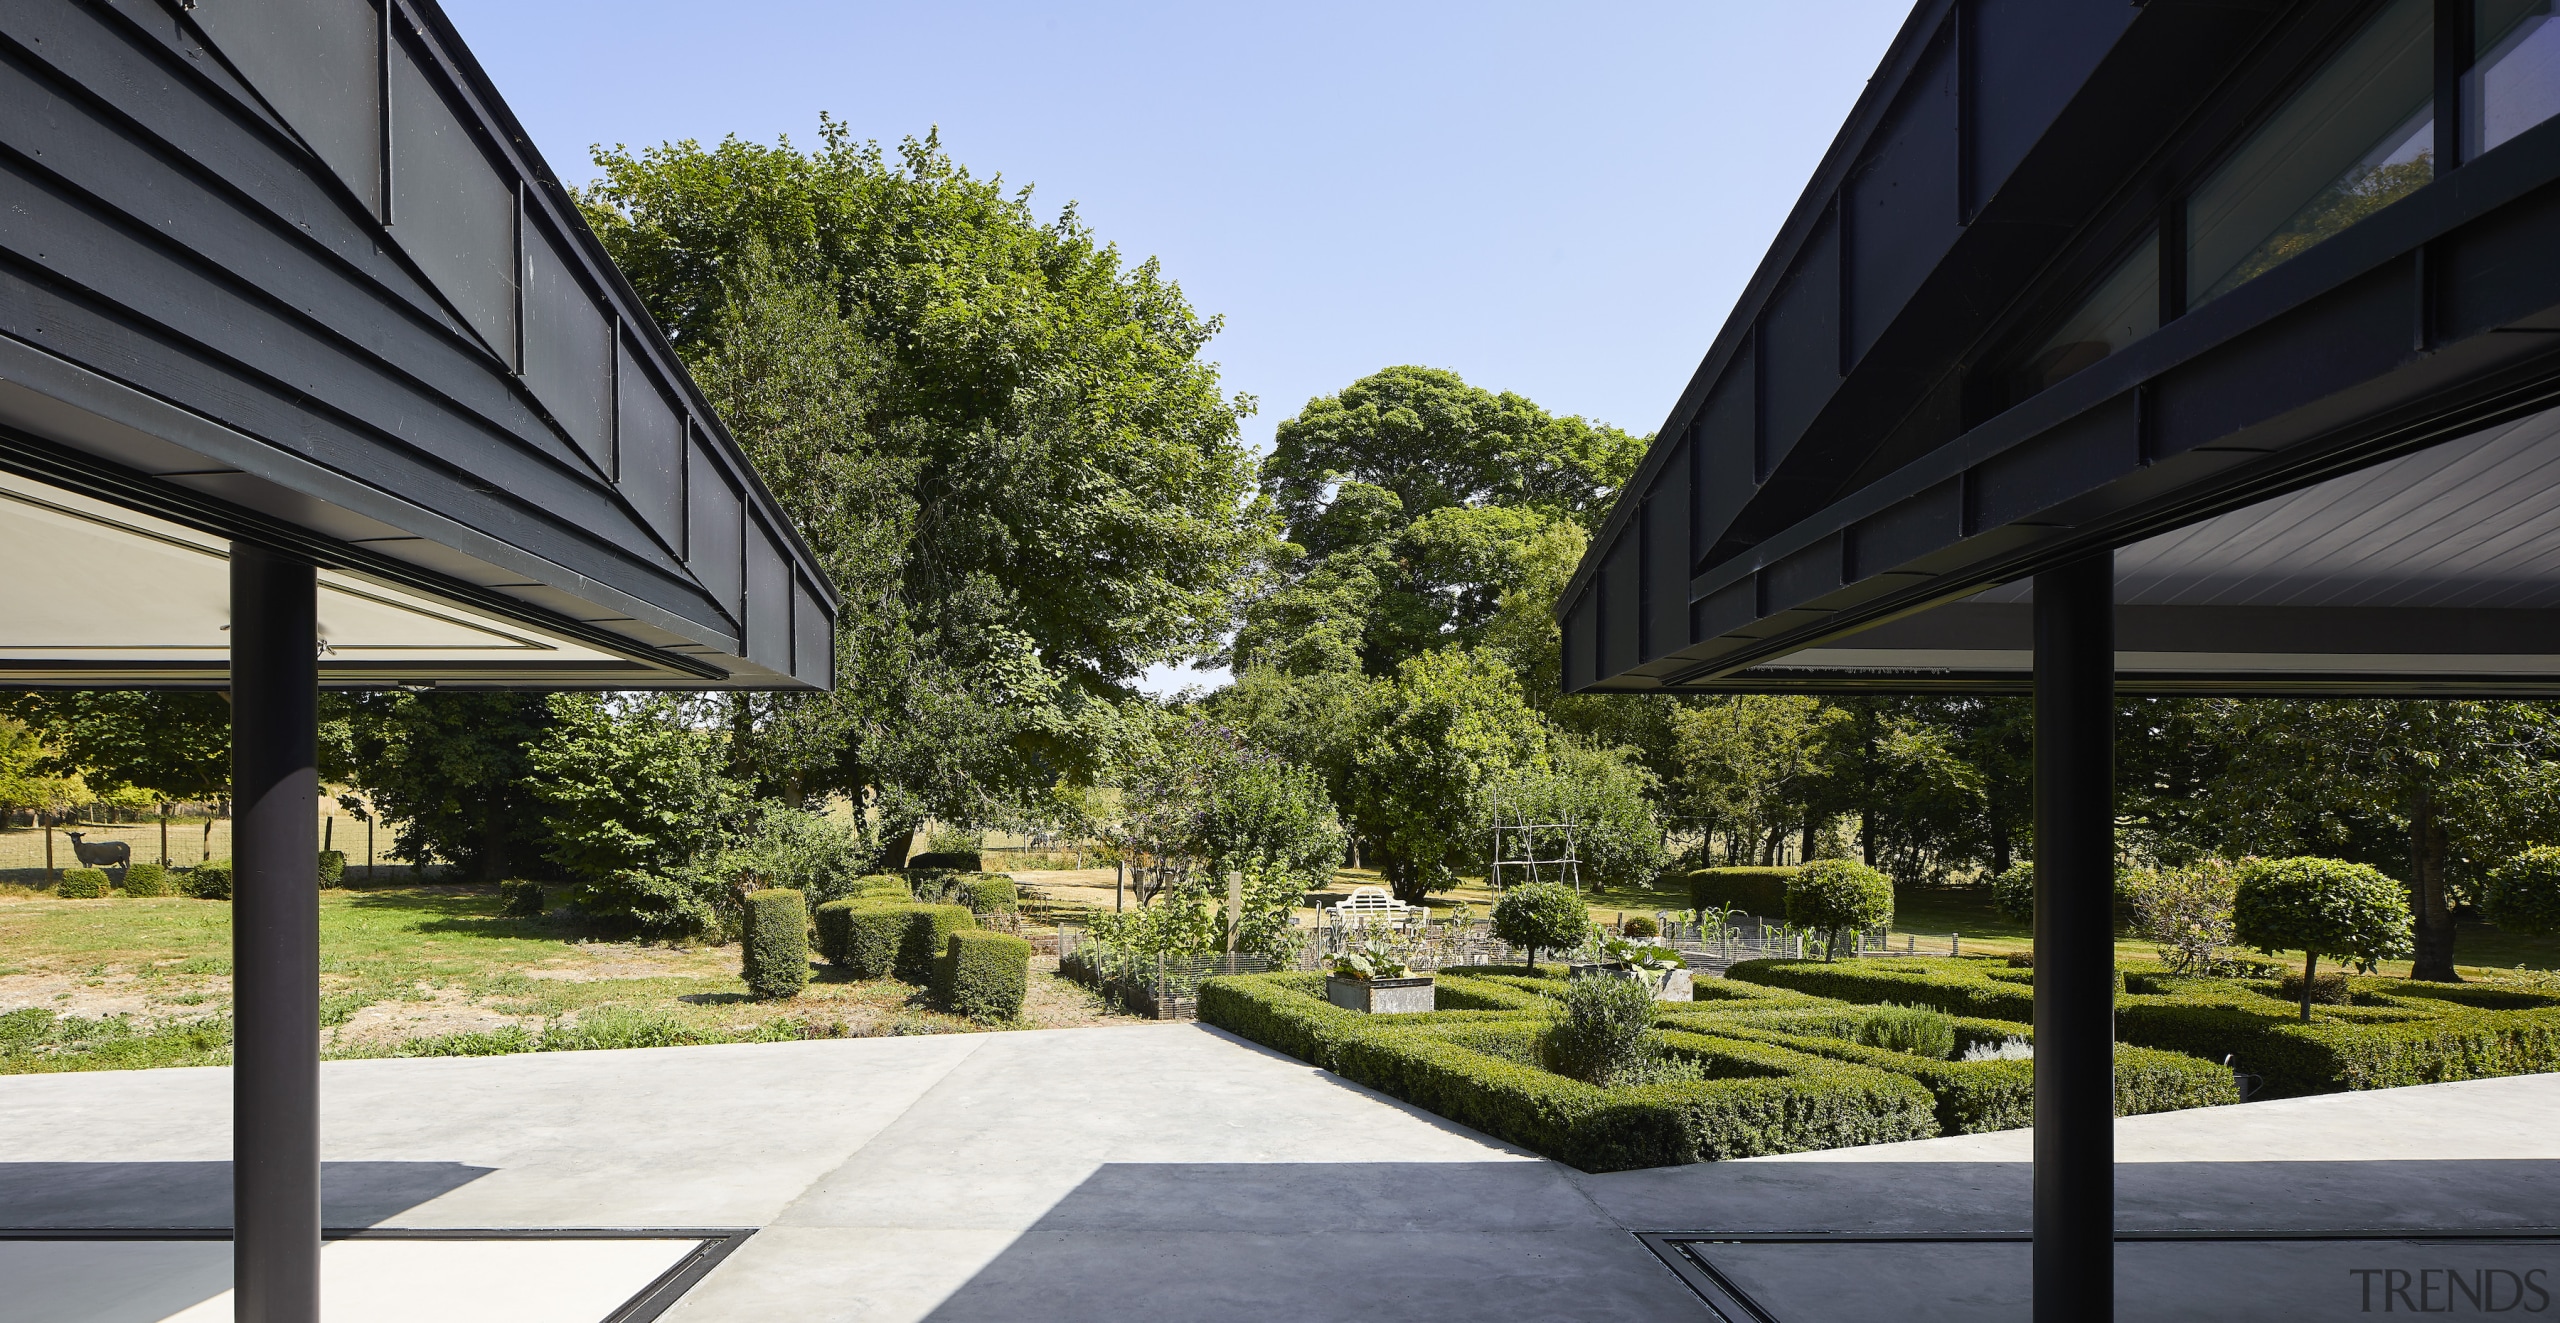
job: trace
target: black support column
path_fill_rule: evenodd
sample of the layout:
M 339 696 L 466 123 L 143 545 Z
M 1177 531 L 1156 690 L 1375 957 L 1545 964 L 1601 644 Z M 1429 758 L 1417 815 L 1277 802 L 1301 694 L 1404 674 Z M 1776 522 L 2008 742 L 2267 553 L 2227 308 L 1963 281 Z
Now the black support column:
M 2038 1323 L 2099 1323 L 2112 1318 L 2114 969 L 2112 927 L 2114 849 L 2114 578 L 2111 551 L 2037 575 L 2034 582 L 2035 930 L 2035 1103 L 2033 1145 L 2033 1314 Z
M 318 935 L 316 853 L 316 585 L 313 565 L 235 541 L 230 557 L 234 823 L 234 1139 L 235 1316 L 244 1323 L 318 1323 L 321 1219 L 318 1084 Z

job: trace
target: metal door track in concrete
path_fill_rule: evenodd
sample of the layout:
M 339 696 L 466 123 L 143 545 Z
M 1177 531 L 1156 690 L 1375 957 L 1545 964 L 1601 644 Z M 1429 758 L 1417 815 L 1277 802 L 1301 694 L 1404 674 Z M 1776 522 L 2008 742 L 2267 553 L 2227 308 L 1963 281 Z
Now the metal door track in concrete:
M 324 1234 L 322 1297 L 327 1316 L 396 1323 L 469 1317 L 480 1323 L 652 1323 L 755 1232 L 752 1228 L 406 1228 L 334 1228 Z M 116 1228 L 0 1228 L 0 1279 L 12 1282 L 6 1315 L 84 1323 L 212 1323 L 232 1317 L 230 1230 L 218 1227 Z
M 2123 1323 L 2420 1313 L 2549 1315 L 2560 1302 L 2560 1226 L 2494 1230 L 2130 1230 L 2117 1233 L 2116 1319 Z M 2022 1231 L 1962 1234 L 1750 1233 L 1646 1233 L 1638 1237 L 1726 1323 L 1821 1323 L 1843 1319 L 1892 1318 L 1916 1323 L 2024 1319 L 2030 1315 L 2029 1234 Z

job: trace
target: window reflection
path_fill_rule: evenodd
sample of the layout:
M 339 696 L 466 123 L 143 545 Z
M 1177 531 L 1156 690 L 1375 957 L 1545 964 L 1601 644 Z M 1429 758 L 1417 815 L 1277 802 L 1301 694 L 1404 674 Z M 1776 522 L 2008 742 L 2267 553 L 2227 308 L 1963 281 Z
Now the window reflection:
M 2428 182 L 2433 172 L 2432 0 L 2398 0 L 2380 13 L 2193 195 L 2187 207 L 2187 300 L 2196 306 L 2268 271 Z
M 2491 149 L 2560 112 L 2560 22 L 2554 22 L 2555 6 L 2550 0 L 2479 0 L 2475 12 L 2476 45 L 2472 69 L 2464 77 L 2461 95 L 2463 110 L 2463 155 L 2467 159 Z
M 2015 396 L 2021 399 L 2042 390 L 2120 350 L 2158 327 L 2158 246 L 2155 234 L 2130 253 L 2087 299 L 2027 361 L 2016 384 Z

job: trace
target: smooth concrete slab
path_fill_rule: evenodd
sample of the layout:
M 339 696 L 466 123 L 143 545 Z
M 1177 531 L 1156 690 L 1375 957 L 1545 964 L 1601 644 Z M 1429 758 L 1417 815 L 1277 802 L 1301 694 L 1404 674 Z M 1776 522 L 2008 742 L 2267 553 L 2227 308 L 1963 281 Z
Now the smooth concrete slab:
M 701 1246 L 698 1239 L 342 1240 L 325 1244 L 321 1258 L 323 1317 L 372 1323 L 599 1323 Z M 230 1323 L 234 1316 L 230 1244 L 220 1240 L 0 1241 L 0 1319 L 73 1323 Z
M 1271 1319 L 1708 1319 L 1706 1307 L 1637 1232 L 2016 1233 L 2028 1226 L 2028 1131 L 1626 1174 L 1579 1174 L 1211 1028 L 1152 1024 L 1089 1029 L 445 1060 L 336 1062 L 323 1067 L 329 1222 L 387 1227 L 760 1227 L 667 1315 L 671 1323 L 1220 1317 Z M 2119 1218 L 2129 1230 L 2381 1230 L 2383 1238 L 2261 1255 L 2234 1241 L 2127 1249 L 2128 1274 L 2154 1256 L 2176 1280 L 2329 1291 L 2355 1256 L 2417 1230 L 2551 1228 L 2560 1214 L 2560 1077 L 2542 1076 L 2174 1113 L 2119 1123 Z M 0 1078 L 0 1223 L 28 1226 L 221 1226 L 228 1213 L 228 1075 L 195 1070 Z M 1792 1297 L 1783 1318 L 1997 1317 L 2024 1282 L 2001 1242 L 1912 1248 L 1826 1241 L 1750 1248 L 1732 1270 L 1845 1293 Z M 65 1125 L 62 1118 L 150 1118 L 150 1124 Z

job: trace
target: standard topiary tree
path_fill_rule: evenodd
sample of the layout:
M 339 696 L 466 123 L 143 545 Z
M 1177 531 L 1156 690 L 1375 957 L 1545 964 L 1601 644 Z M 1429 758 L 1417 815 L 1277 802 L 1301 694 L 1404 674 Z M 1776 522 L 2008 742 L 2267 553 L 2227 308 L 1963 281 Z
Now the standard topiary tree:
M 1004 1023 L 1019 1018 L 1027 987 L 1031 944 L 1020 938 L 1001 933 L 971 930 L 951 933 L 943 955 L 936 960 L 932 990 L 933 1000 L 943 1009 L 981 1023 Z
M 2363 968 L 2410 951 L 2413 920 L 2401 885 L 2367 865 L 2314 857 L 2250 861 L 2239 871 L 2232 923 L 2238 939 L 2272 955 L 2289 948 L 2305 951 L 2300 1018 L 2308 1023 L 2318 959 L 2323 953 L 2353 959 Z
M 744 930 L 741 945 L 743 979 L 758 998 L 777 999 L 797 996 L 809 978 L 808 918 L 803 893 L 794 889 L 775 888 L 749 892 L 744 899 Z
M 1493 934 L 1510 944 L 1527 949 L 1529 967 L 1534 974 L 1538 951 L 1567 949 L 1580 944 L 1587 935 L 1590 924 L 1587 907 L 1574 890 L 1561 883 L 1533 882 L 1508 888 L 1493 909 Z
M 2481 909 L 2492 924 L 2509 932 L 2532 936 L 2548 936 L 2560 932 L 2560 847 L 2540 846 L 2530 848 L 2490 872 L 2481 900 Z
M 1806 865 L 1787 883 L 1785 916 L 1790 924 L 1824 932 L 1826 962 L 1834 958 L 1841 933 L 1891 921 L 1895 909 L 1892 885 L 1884 875 L 1863 864 L 1847 859 L 1824 859 Z
M 169 895 L 172 891 L 169 871 L 157 862 L 136 862 L 127 867 L 122 887 L 128 897 L 157 897 Z

